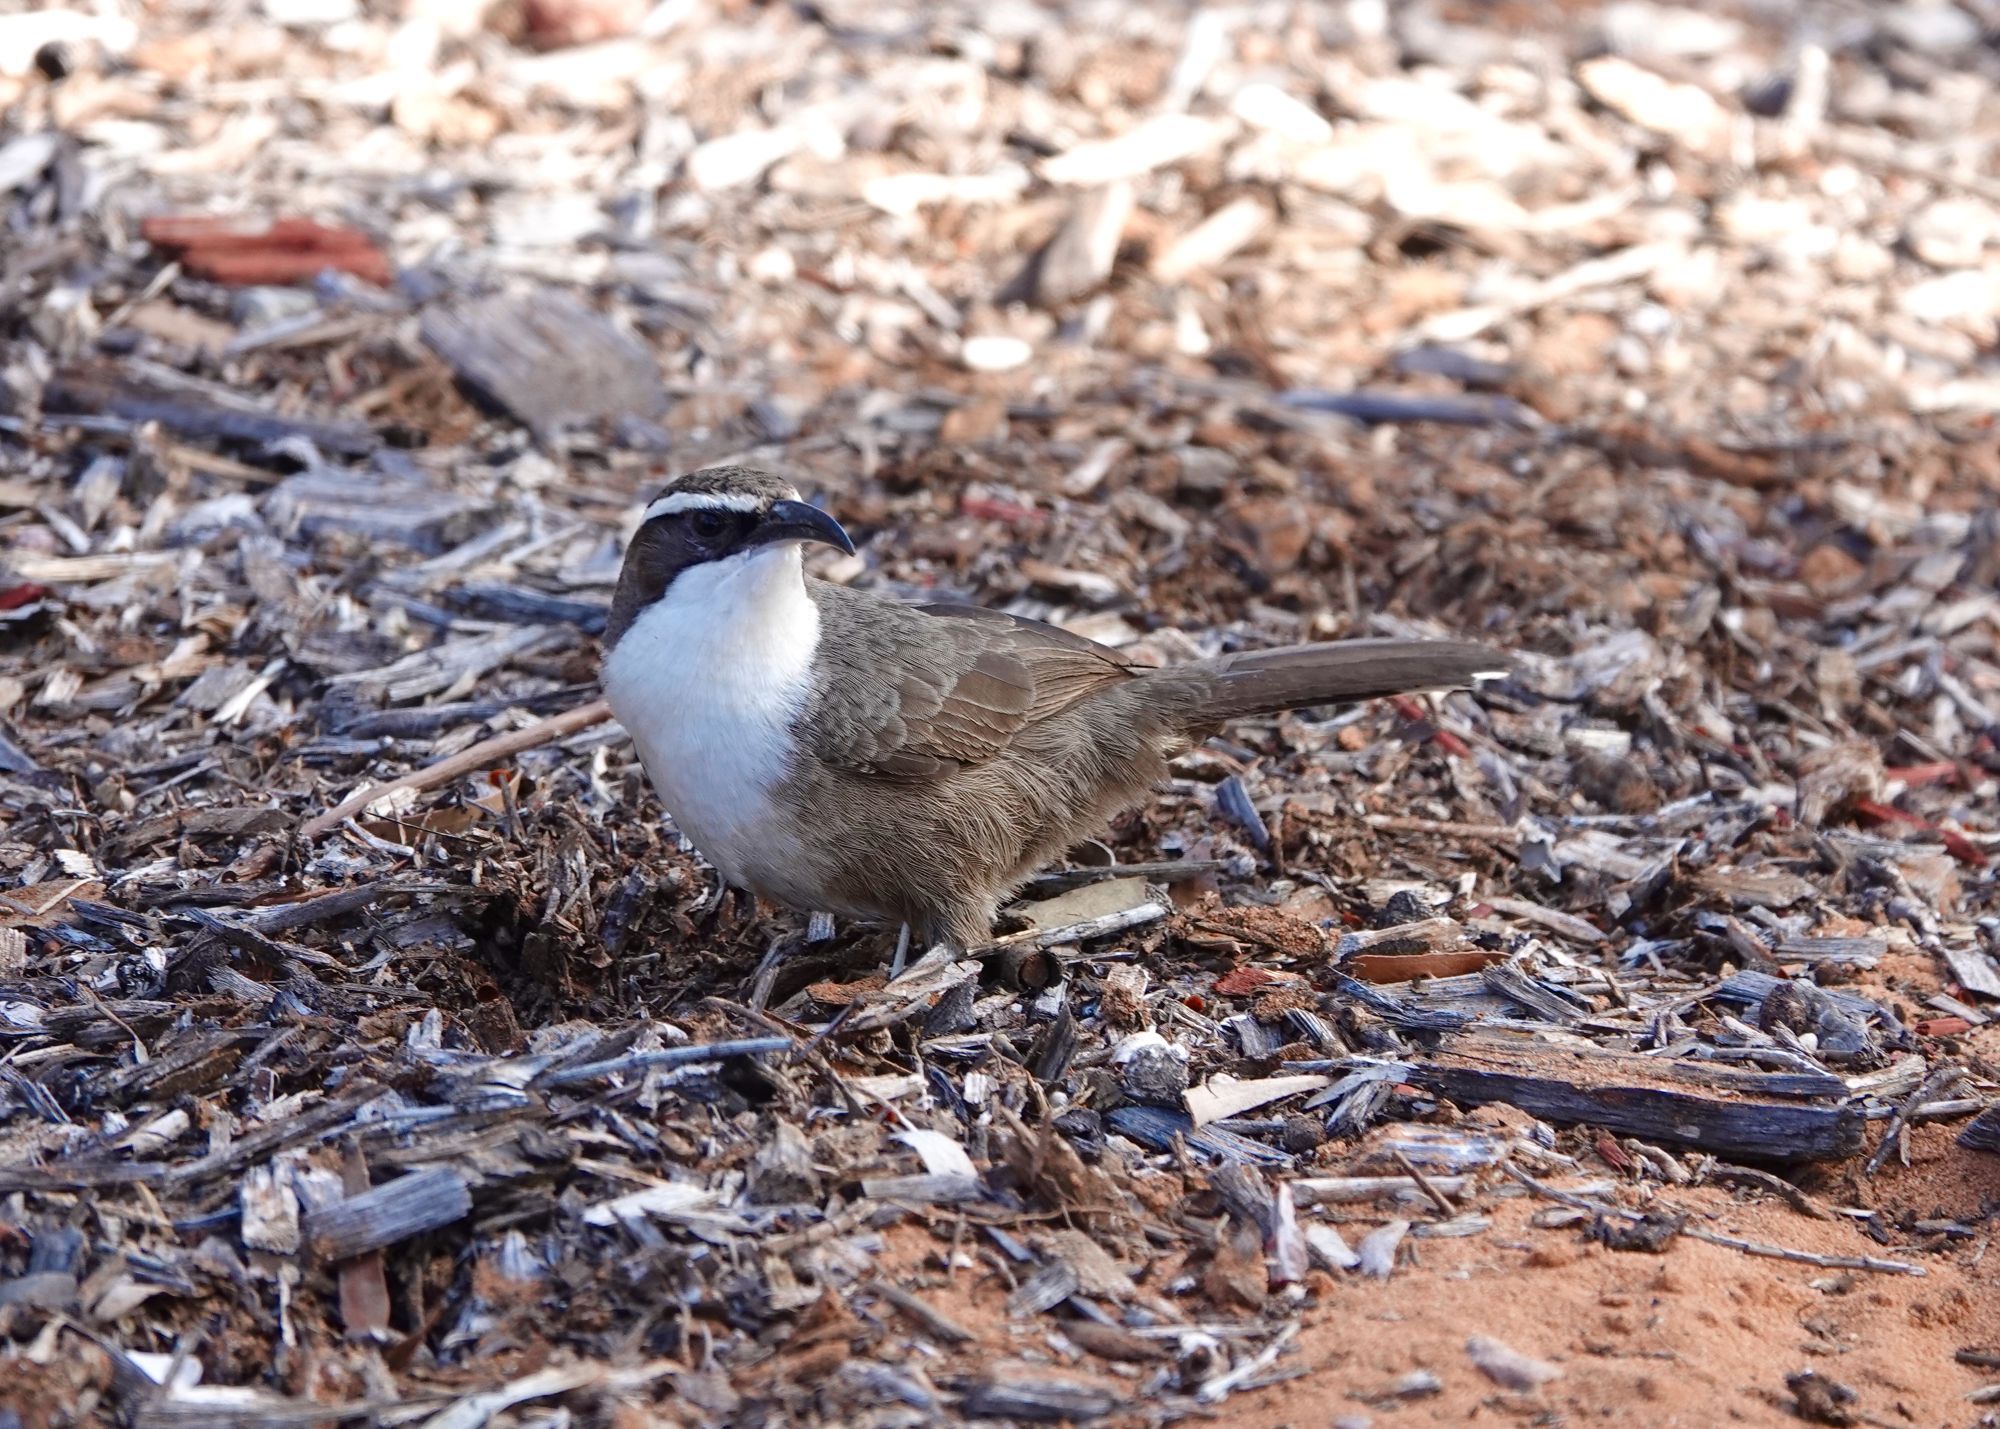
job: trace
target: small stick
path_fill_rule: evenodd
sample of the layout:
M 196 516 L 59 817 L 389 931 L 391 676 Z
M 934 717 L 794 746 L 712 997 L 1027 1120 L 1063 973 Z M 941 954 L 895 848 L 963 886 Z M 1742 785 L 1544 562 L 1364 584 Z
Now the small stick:
M 1123 932 L 1165 918 L 1170 911 L 1166 904 L 1148 899 L 1134 906 L 1059 928 L 1030 928 L 996 938 L 990 942 L 967 950 L 969 956 L 983 958 L 1006 949 L 1027 945 L 1039 949 L 1070 945 Z
M 831 1215 L 823 1221 L 764 1240 L 759 1248 L 767 1254 L 782 1255 L 851 1233 L 881 1210 L 879 1205 L 863 1200 Z
M 609 703 L 601 699 L 538 721 L 532 725 L 489 738 L 451 756 L 409 774 L 362 790 L 307 822 L 300 831 L 304 839 L 316 839 L 385 796 L 405 790 L 418 792 L 451 782 L 495 761 L 541 746 L 611 718 Z
M 783 1036 L 729 1040 L 632 1053 L 604 1060 L 546 1072 L 531 1084 L 542 1088 L 567 1086 L 610 1075 L 792 1050 L 794 1044 L 791 1038 Z
M 1753 1168 L 1734 1165 L 1718 1161 L 1711 1164 L 1705 1172 L 1707 1179 L 1733 1184 L 1753 1186 L 1780 1196 L 1799 1212 L 1816 1219 L 1832 1221 L 1833 1214 L 1800 1188 L 1774 1174 Z
M 787 955 L 797 945 L 792 935 L 783 935 L 773 940 L 753 976 L 752 991 L 748 1005 L 753 1012 L 761 1013 L 765 1010 L 782 963 Z
M 1908 1263 L 1864 1256 L 1822 1255 L 1764 1244 L 1682 1225 L 1679 1234 L 1754 1256 L 1779 1259 L 1831 1269 L 1847 1269 L 1916 1276 L 1928 1275 L 1924 1267 Z M 1507 1160 L 1499 1163 L 1501 1170 L 1538 1196 L 1579 1209 L 1635 1221 L 1645 1219 L 1641 1213 L 1592 1201 L 1538 1181 Z
M 67 886 L 60 888 L 43 901 L 38 908 L 9 897 L 0 896 L 0 904 L 9 910 L 25 917 L 41 917 L 80 889 L 94 880 L 88 879 L 76 879 Z
M 885 1279 L 878 1278 L 871 1282 L 869 1288 L 914 1320 L 938 1338 L 954 1344 L 967 1343 L 978 1338 L 973 1332 L 915 1295 Z
M 1397 1150 L 1394 1154 L 1394 1159 L 1411 1178 L 1417 1186 L 1448 1218 L 1457 1215 L 1457 1208 L 1445 1195 L 1414 1163 L 1404 1152 Z
M 1543 1198 L 1578 1209 L 1596 1212 L 1609 1211 L 1618 1212 L 1619 1208 L 1609 1207 L 1580 1195 L 1544 1183 L 1532 1177 L 1508 1159 L 1498 1162 L 1499 1169 L 1533 1193 Z
M 77 988 L 99 1013 L 111 1021 L 131 1037 L 135 1062 L 140 1066 L 149 1063 L 152 1059 L 143 1041 L 133 1027 L 111 1010 L 87 984 L 78 983 Z
M 1930 1074 L 1905 1100 L 1897 1109 L 1878 1146 L 1865 1165 L 1864 1174 L 1871 1177 L 1877 1173 L 1897 1145 L 1902 1132 L 1917 1110 L 1925 1104 L 1935 1100 L 1965 1077 L 1965 1069 L 1955 1064 L 1948 1064 Z
M 1300 1324 L 1294 1321 L 1283 1328 L 1274 1339 L 1258 1353 L 1235 1368 L 1203 1383 L 1196 1392 L 1196 1400 L 1203 1404 L 1213 1404 L 1222 1399 L 1253 1376 L 1269 1367 L 1298 1332 Z
M 715 1006 L 743 1016 L 749 1021 L 774 1033 L 794 1049 L 797 1056 L 828 1079 L 845 1104 L 850 1114 L 860 1118 L 871 1113 L 846 1081 L 819 1050 L 819 1044 L 847 1019 L 854 1009 L 853 1002 L 842 1009 L 821 1033 L 803 1046 L 798 1045 L 786 1027 L 764 1010 L 740 1005 L 721 998 L 711 997 L 704 1000 L 705 1004 Z M 885 1105 L 884 1109 L 908 1130 L 910 1124 L 895 1108 Z
M 1860 1270 L 1922 1277 L 1928 1273 L 1923 1266 L 1865 1256 L 1824 1255 L 1771 1245 L 1683 1226 L 1680 1233 L 1686 1236 L 1754 1256 L 1784 1260 L 1822 1268 Z
M 1408 816 L 1369 814 L 1362 821 L 1377 831 L 1485 839 L 1502 842 L 1519 842 L 1520 832 L 1511 826 L 1435 820 Z

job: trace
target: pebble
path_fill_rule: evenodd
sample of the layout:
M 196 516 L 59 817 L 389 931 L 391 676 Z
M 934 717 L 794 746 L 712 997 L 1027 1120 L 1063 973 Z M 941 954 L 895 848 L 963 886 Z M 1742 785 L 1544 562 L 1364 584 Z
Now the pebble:
M 969 337 L 962 344 L 960 354 L 963 365 L 972 371 L 989 372 L 1011 371 L 1025 365 L 1033 356 L 1033 346 L 1022 338 L 1001 334 Z
M 1981 263 L 1986 247 L 2000 237 L 2000 217 L 1991 206 L 1970 197 L 1941 199 L 1926 206 L 1911 217 L 1904 231 L 1910 249 L 1923 261 L 1941 269 L 1974 268 Z
M 1120 1068 L 1120 1086 L 1126 1095 L 1138 1103 L 1178 1108 L 1181 1104 L 1188 1082 L 1187 1061 L 1176 1049 L 1163 1044 L 1140 1047 Z
M 1351 1270 L 1360 1264 L 1360 1256 L 1349 1247 L 1336 1229 L 1326 1224 L 1312 1224 L 1305 1227 L 1304 1234 L 1309 1253 L 1316 1263 L 1331 1271 Z
M 1194 273 L 1215 266 L 1255 240 L 1270 225 L 1273 215 L 1271 208 L 1260 199 L 1245 196 L 1223 206 L 1169 244 L 1151 263 L 1153 275 L 1163 283 L 1176 283 Z
M 232 298 L 231 315 L 241 328 L 258 328 L 313 312 L 319 305 L 317 298 L 310 290 L 268 286 L 253 286 L 238 290 Z
M 1980 269 L 1965 269 L 1917 283 L 1903 290 L 1899 298 L 1899 307 L 1918 323 L 1989 326 L 2000 313 L 2000 274 Z
M 1718 224 L 1728 236 L 1745 243 L 1778 243 L 1803 229 L 1813 226 L 1813 210 L 1806 201 L 1794 197 L 1770 198 L 1751 193 L 1743 193 L 1735 196 L 1722 205 L 1717 214 Z
M 771 285 L 781 285 L 791 283 L 797 276 L 796 261 L 788 249 L 775 244 L 764 248 L 752 257 L 747 266 L 748 275 L 759 282 Z
M 1393 1385 L 1390 1392 L 1398 1398 L 1416 1398 L 1438 1393 L 1442 1388 L 1442 1381 L 1435 1373 L 1427 1369 L 1418 1369 L 1401 1376 Z
M 805 146 L 805 136 L 795 128 L 741 130 L 703 143 L 695 148 L 687 159 L 687 176 L 697 188 L 710 193 L 754 182 L 772 166 Z
M 1398 1219 L 1389 1222 L 1369 1232 L 1358 1245 L 1358 1263 L 1363 1275 L 1387 1279 L 1393 1270 L 1398 1249 L 1411 1227 L 1410 1222 Z
M 1532 1390 L 1561 1376 L 1563 1372 L 1560 1367 L 1524 1354 L 1489 1336 L 1474 1336 L 1467 1340 L 1466 1350 L 1474 1365 L 1490 1379 L 1504 1388 L 1520 1391 Z
M 1042 164 L 1042 176 L 1051 183 L 1091 186 L 1139 177 L 1157 169 L 1200 154 L 1220 145 L 1229 133 L 1228 127 L 1215 121 L 1184 114 L 1161 114 L 1144 121 L 1118 137 L 1080 144 Z
M 1606 7 L 1601 21 L 1608 46 L 1619 54 L 1642 57 L 1694 58 L 1718 55 L 1739 45 L 1744 32 L 1740 22 L 1695 9 L 1650 3 L 1646 0 L 1620 0 Z
M 983 173 L 971 175 L 950 175 L 931 173 L 882 174 L 865 180 L 861 190 L 863 199 L 872 206 L 895 216 L 910 216 L 926 205 L 950 203 L 963 204 L 1003 204 L 1013 200 L 1028 187 L 1029 175 L 1021 166 L 1004 162 Z
M 1844 282 L 1872 282 L 1882 278 L 1895 268 L 1895 256 L 1888 247 L 1856 233 L 1848 232 L 1840 235 L 1830 259 L 1830 269 L 1834 276 Z
M 1728 115 L 1717 99 L 1696 85 L 1673 81 L 1622 58 L 1605 55 L 1587 62 L 1578 68 L 1578 79 L 1591 96 L 1627 119 L 1655 133 L 1672 137 L 1700 151 L 1714 148 L 1727 139 Z
M 1231 102 L 1231 113 L 1248 125 L 1298 144 L 1324 144 L 1334 138 L 1333 125 L 1311 105 L 1271 83 L 1253 82 L 1240 89 Z
M 360 12 L 355 0 L 264 0 L 262 7 L 265 17 L 274 23 L 290 27 L 323 27 L 337 24 L 357 18 Z
M 1935 0 L 1935 3 L 1917 3 L 1891 7 L 1880 15 L 1879 25 L 1898 41 L 1909 48 L 1932 53 L 1961 49 L 1977 42 L 1980 36 L 1980 25 L 1973 17 L 1954 5 Z

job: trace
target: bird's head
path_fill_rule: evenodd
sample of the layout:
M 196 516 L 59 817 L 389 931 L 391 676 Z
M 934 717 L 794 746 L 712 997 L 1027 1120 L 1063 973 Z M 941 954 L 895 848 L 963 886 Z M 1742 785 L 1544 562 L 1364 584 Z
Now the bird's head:
M 644 609 L 672 595 L 692 605 L 722 598 L 746 580 L 797 578 L 803 544 L 828 544 L 852 555 L 854 543 L 834 518 L 801 499 L 798 489 L 778 476 L 746 467 L 720 467 L 694 472 L 662 488 L 647 507 L 641 524 L 627 548 L 606 628 L 606 646 L 613 645 Z

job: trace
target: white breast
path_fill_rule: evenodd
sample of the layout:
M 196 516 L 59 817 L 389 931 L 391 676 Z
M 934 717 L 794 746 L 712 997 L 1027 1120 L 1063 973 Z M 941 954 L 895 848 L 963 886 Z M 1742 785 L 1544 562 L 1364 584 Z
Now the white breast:
M 818 611 L 804 588 L 797 545 L 762 548 L 681 571 L 662 598 L 645 609 L 613 647 L 605 663 L 604 685 L 612 709 L 631 736 L 649 776 L 677 826 L 730 882 L 753 889 L 771 884 L 763 870 L 783 870 L 795 862 L 786 820 L 777 819 L 770 795 L 785 773 L 792 744 L 790 726 L 807 701 L 819 631 Z

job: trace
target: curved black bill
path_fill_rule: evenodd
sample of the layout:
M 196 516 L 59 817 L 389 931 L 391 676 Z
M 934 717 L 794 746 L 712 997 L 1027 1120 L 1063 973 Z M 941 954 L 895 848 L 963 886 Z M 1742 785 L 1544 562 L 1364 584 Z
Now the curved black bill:
M 832 516 L 803 501 L 780 500 L 773 503 L 746 542 L 753 545 L 792 541 L 827 544 L 854 555 L 855 547 L 850 537 Z

